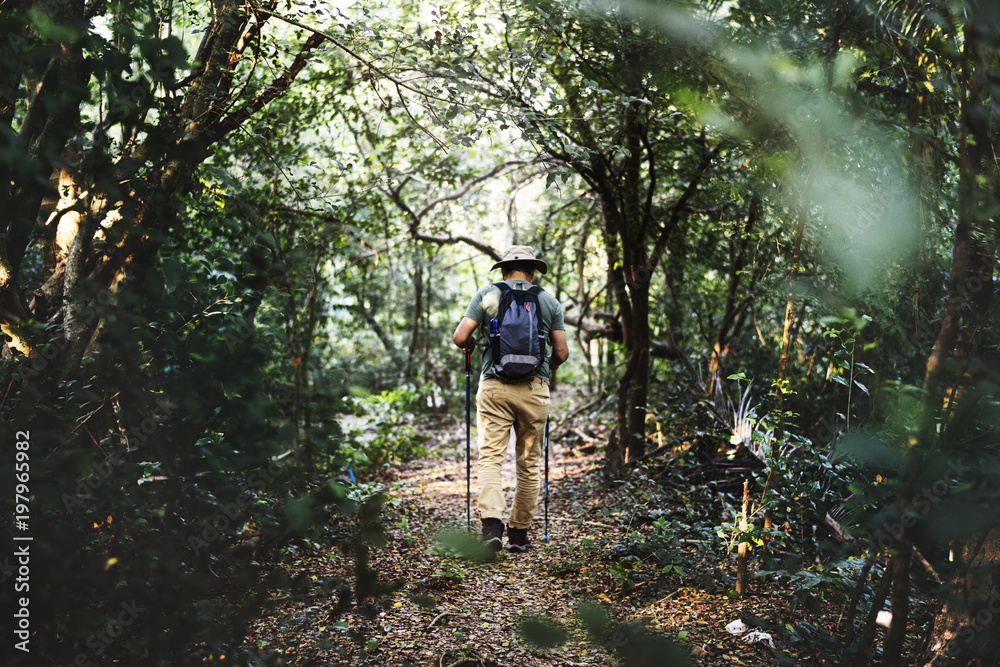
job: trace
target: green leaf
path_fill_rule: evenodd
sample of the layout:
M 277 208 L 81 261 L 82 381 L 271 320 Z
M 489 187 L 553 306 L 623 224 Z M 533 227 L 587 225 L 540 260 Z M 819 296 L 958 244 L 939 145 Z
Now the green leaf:
M 861 432 L 846 434 L 837 444 L 835 450 L 838 456 L 842 456 L 879 468 L 897 469 L 902 462 L 898 452 L 887 443 L 873 434 Z
M 847 379 L 841 375 L 835 373 L 830 375 L 830 379 L 834 382 L 840 384 L 844 386 L 849 386 L 849 383 Z
M 420 608 L 432 610 L 437 607 L 437 600 L 433 595 L 416 593 L 411 593 L 408 597 L 411 602 Z
M 599 642 L 604 641 L 606 635 L 609 631 L 613 619 L 608 611 L 603 607 L 599 605 L 590 603 L 584 603 L 579 606 L 577 610 L 577 614 L 588 635 L 592 641 Z
M 461 557 L 469 560 L 487 562 L 494 560 L 495 554 L 488 548 L 474 535 L 464 531 L 450 530 L 441 532 L 438 536 L 438 541 Z
M 519 624 L 519 632 L 527 643 L 543 649 L 552 649 L 564 644 L 568 639 L 568 633 L 557 623 L 553 620 L 543 616 L 530 616 L 522 619 Z

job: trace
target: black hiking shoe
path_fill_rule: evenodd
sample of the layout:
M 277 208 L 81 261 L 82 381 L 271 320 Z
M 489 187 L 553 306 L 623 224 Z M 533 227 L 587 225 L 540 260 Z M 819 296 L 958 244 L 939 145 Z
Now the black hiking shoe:
M 508 550 L 511 552 L 520 553 L 524 552 L 530 548 L 531 544 L 527 536 L 527 529 L 521 529 L 510 527 L 508 529 Z
M 493 518 L 484 518 L 482 521 L 482 541 L 485 547 L 495 554 L 502 549 L 502 538 L 504 531 L 504 525 L 499 519 Z

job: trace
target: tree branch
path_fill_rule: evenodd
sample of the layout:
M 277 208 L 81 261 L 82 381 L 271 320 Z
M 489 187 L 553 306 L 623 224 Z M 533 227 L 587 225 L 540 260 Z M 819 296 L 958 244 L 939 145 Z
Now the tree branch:
M 707 172 L 712 161 L 717 155 L 719 151 L 718 146 L 704 152 L 702 158 L 696 169 L 696 173 L 685 189 L 681 196 L 672 208 L 670 217 L 663 226 L 650 254 L 646 267 L 649 272 L 653 272 L 665 252 L 670 234 L 679 222 L 688 202 L 693 198 L 702 179 Z
M 274 80 L 266 90 L 237 111 L 230 114 L 223 119 L 209 131 L 207 141 L 209 145 L 215 143 L 244 122 L 274 99 L 284 93 L 308 61 L 309 54 L 322 43 L 322 35 L 313 34 L 307 39 L 292 65 L 287 70 Z
M 328 41 L 372 72 L 394 84 L 405 111 L 418 128 L 442 148 L 446 147 L 445 143 L 416 120 L 410 111 L 405 96 L 399 91 L 408 90 L 427 100 L 433 100 L 450 104 L 466 105 L 458 101 L 438 96 L 411 85 L 406 81 L 393 76 L 370 60 L 365 58 L 358 53 L 341 42 L 335 37 L 324 31 L 273 11 L 259 7 L 254 7 L 255 11 L 267 14 L 282 21 L 312 33 L 311 42 L 313 38 Z
M 436 206 L 447 201 L 452 201 L 460 198 L 469 192 L 473 186 L 486 181 L 492 178 L 511 166 L 519 166 L 531 163 L 524 161 L 511 161 L 503 163 L 476 177 L 467 182 L 459 189 L 450 194 L 441 196 L 429 202 L 415 215 L 420 220 Z

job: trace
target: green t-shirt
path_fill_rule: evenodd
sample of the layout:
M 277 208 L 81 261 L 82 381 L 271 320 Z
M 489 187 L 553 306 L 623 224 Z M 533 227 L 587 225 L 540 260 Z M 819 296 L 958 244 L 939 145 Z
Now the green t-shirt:
M 549 383 L 549 355 L 552 349 L 551 331 L 565 330 L 565 326 L 562 305 L 550 294 L 544 290 L 538 295 L 540 327 L 545 336 L 547 348 L 542 364 L 533 375 Z M 473 297 L 464 315 L 479 323 L 479 328 L 488 339 L 489 321 L 498 316 L 500 289 L 491 283 L 479 289 Z M 490 348 L 486 347 L 483 353 L 481 379 L 496 377 L 496 373 L 492 369 L 492 359 Z M 526 290 L 531 287 L 531 282 L 520 280 L 509 280 L 504 281 L 514 289 Z

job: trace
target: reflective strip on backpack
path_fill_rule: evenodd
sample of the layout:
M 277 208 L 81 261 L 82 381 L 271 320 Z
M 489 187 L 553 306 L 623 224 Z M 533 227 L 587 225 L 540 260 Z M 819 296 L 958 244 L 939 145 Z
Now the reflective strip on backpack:
M 506 367 L 513 364 L 523 364 L 533 368 L 540 365 L 538 358 L 530 355 L 517 355 L 509 354 L 503 356 L 500 361 L 499 367 Z

